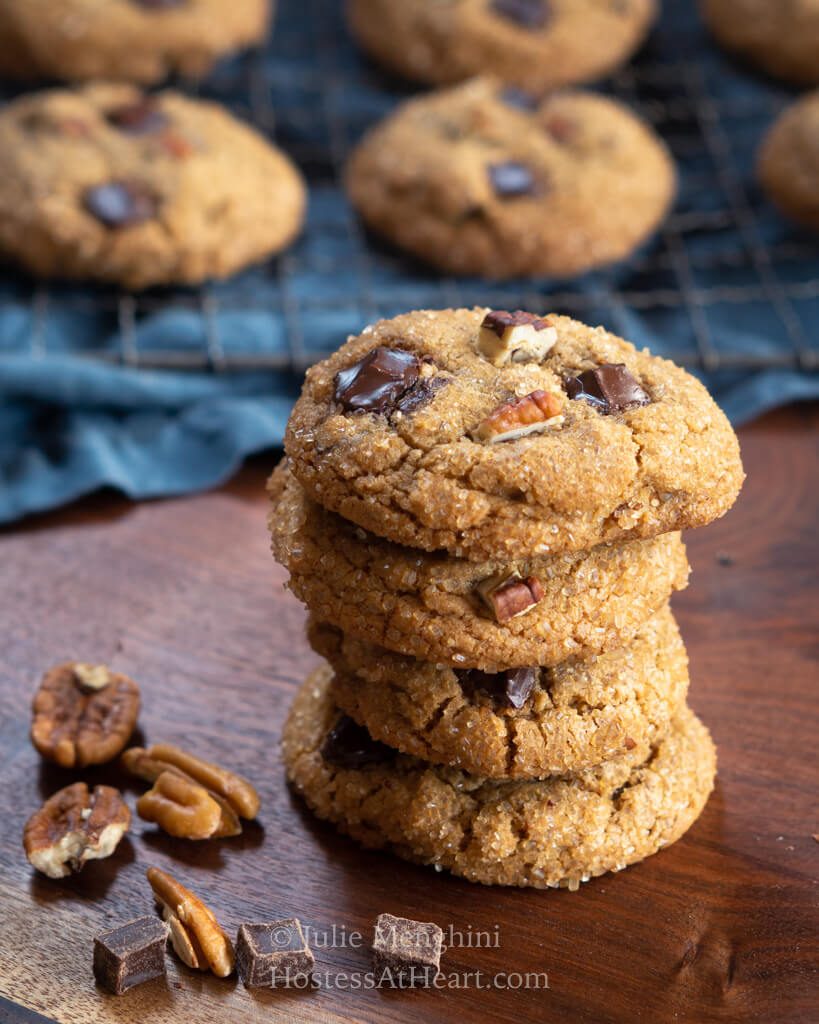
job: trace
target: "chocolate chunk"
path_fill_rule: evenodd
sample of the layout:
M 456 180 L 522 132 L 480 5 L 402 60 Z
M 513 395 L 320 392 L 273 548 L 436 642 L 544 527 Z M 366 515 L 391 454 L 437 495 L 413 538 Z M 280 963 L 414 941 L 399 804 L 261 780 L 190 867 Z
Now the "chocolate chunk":
M 510 106 L 523 111 L 534 111 L 540 106 L 540 99 L 537 97 L 521 89 L 512 86 L 508 86 L 501 90 L 499 97 L 501 101 Z
M 593 369 L 585 371 L 576 377 L 567 378 L 564 385 L 569 398 L 587 401 L 604 414 L 649 404 L 651 399 L 623 364 L 604 364 Z
M 373 739 L 364 727 L 359 725 L 347 715 L 342 715 L 327 735 L 321 749 L 321 756 L 326 762 L 339 767 L 356 769 L 391 759 L 394 755 L 394 751 L 383 743 Z
M 535 181 L 533 173 L 526 165 L 516 161 L 508 161 L 503 163 L 488 165 L 488 171 L 491 183 L 496 195 L 502 198 L 510 198 L 531 195 L 535 192 Z
M 164 976 L 166 971 L 165 951 L 167 936 L 167 927 L 155 917 L 145 916 L 96 936 L 94 940 L 93 971 L 98 985 L 109 992 L 118 995 L 135 986 L 151 979 Z
M 399 398 L 395 406 L 396 410 L 406 415 L 413 413 L 431 401 L 435 394 L 448 384 L 448 379 L 444 377 L 433 377 L 431 378 L 421 378 L 407 391 Z
M 298 919 L 290 918 L 262 924 L 242 924 L 239 928 L 236 945 L 236 965 L 238 973 L 246 987 L 285 987 L 309 976 L 314 966 L 314 958 Z
M 493 11 L 501 16 L 513 21 L 525 28 L 544 28 L 551 18 L 551 13 L 548 0 L 492 0 L 491 5 Z
M 379 347 L 370 352 L 358 362 L 337 374 L 335 380 L 335 399 L 348 411 L 376 412 L 381 413 L 394 409 L 401 398 L 418 380 L 421 364 L 416 356 L 406 351 Z
M 146 8 L 159 10 L 169 8 L 179 7 L 188 2 L 188 0 L 131 0 L 138 5 Z
M 466 691 L 480 690 L 486 692 L 496 700 L 516 709 L 521 709 L 530 697 L 537 680 L 538 668 L 518 668 L 494 674 L 475 669 L 457 671 L 460 683 Z
M 159 109 L 155 102 L 148 96 L 136 102 L 116 108 L 108 112 L 107 118 L 110 123 L 125 134 L 134 135 L 144 135 L 160 132 L 169 125 L 169 117 L 165 112 Z
M 87 210 L 107 227 L 112 228 L 128 227 L 147 221 L 154 217 L 157 211 L 156 197 L 146 186 L 138 182 L 128 181 L 114 181 L 87 189 L 84 196 L 84 204 Z
M 372 950 L 377 985 L 394 987 L 429 986 L 438 974 L 442 949 L 443 933 L 439 926 L 430 922 L 418 922 L 384 913 L 379 916 L 376 922 Z

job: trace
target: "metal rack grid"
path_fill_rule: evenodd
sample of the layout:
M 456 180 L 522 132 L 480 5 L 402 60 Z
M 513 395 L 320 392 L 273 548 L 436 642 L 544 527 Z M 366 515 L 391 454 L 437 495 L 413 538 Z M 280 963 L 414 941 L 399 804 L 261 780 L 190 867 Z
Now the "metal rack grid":
M 473 279 L 442 278 L 367 236 L 344 199 L 341 181 L 346 156 L 365 129 L 411 93 L 408 86 L 386 78 L 357 52 L 345 33 L 339 0 L 283 0 L 271 47 L 224 64 L 197 92 L 231 107 L 277 141 L 301 165 L 312 190 L 306 234 L 290 252 L 265 265 L 197 290 L 157 290 L 137 295 L 70 285 L 40 285 L 9 273 L 0 280 L 0 354 L 94 358 L 146 369 L 289 370 L 298 372 L 367 322 L 411 308 L 475 304 L 560 311 L 609 327 L 680 362 L 705 371 L 784 367 L 816 369 L 819 343 L 819 242 L 782 222 L 753 183 L 753 153 L 766 127 L 791 96 L 787 91 L 734 65 L 713 47 L 688 0 L 665 0 L 663 18 L 645 52 L 603 88 L 634 106 L 666 139 L 680 168 L 680 200 L 658 238 L 625 265 L 570 281 L 534 280 L 493 285 Z

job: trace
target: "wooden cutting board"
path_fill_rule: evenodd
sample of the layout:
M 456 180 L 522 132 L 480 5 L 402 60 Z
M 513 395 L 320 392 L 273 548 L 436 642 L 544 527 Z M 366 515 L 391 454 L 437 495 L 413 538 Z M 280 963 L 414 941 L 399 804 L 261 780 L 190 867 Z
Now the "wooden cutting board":
M 588 883 L 578 893 L 491 890 L 360 849 L 311 817 L 286 788 L 276 748 L 288 701 L 313 660 L 303 636 L 304 611 L 283 589 L 284 576 L 268 555 L 262 463 L 250 467 L 230 486 L 209 496 L 137 506 L 115 497 L 99 498 L 0 538 L 0 764 L 0 996 L 0 1022 L 31 1020 L 15 1003 L 65 1024 L 314 1021 L 708 1022 L 805 1022 L 819 1019 L 817 980 L 817 705 L 818 513 L 817 412 L 793 411 L 769 417 L 741 434 L 749 479 L 737 508 L 723 522 L 689 536 L 692 587 L 674 601 L 692 661 L 692 704 L 713 730 L 721 754 L 718 786 L 700 821 L 683 841 L 636 867 Z M 52 882 L 31 872 L 19 847 L 23 822 L 40 800 L 74 777 L 42 765 L 27 740 L 30 695 L 43 668 L 65 658 L 106 662 L 138 679 L 144 693 L 141 729 L 148 740 L 177 740 L 252 777 L 264 797 L 261 819 L 239 839 L 195 845 L 175 842 L 139 821 L 115 856 L 67 882 Z M 313 930 L 320 991 L 250 993 L 240 985 L 171 966 L 167 983 L 152 982 L 117 999 L 96 991 L 91 972 L 91 941 L 94 933 L 152 909 L 144 872 L 152 863 L 172 871 L 207 900 L 232 932 L 241 921 L 298 915 Z M 443 958 L 452 989 L 426 992 L 350 991 L 338 974 L 366 972 L 372 923 L 382 910 L 450 926 L 463 937 Z M 486 988 L 500 972 L 547 973 L 549 988 Z M 99 769 L 85 778 L 126 783 L 113 771 Z

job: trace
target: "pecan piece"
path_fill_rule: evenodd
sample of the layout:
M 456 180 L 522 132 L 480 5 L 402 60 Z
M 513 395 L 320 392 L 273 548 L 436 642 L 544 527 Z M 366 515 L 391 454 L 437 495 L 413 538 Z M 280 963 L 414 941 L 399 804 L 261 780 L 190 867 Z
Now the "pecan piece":
M 121 752 L 133 732 L 139 712 L 140 699 L 138 686 L 128 677 L 112 672 L 104 666 L 92 666 L 81 663 L 66 663 L 55 667 L 46 673 L 33 700 L 32 742 L 42 756 L 65 768 L 80 767 L 109 762 Z
M 133 775 L 153 784 L 164 772 L 169 771 L 181 776 L 194 786 L 197 781 L 177 767 L 153 757 L 144 748 L 134 747 L 123 752 L 121 760 L 124 769 Z M 208 794 L 221 808 L 221 817 L 219 825 L 209 838 L 222 838 L 238 836 L 243 832 L 239 817 L 233 807 L 219 794 L 208 789 Z
M 79 782 L 62 789 L 49 798 L 29 819 L 24 828 L 23 843 L 27 858 L 36 869 L 52 878 L 61 878 L 81 870 L 86 861 L 106 858 L 112 854 L 130 825 L 130 813 L 118 790 L 107 786 L 97 786 L 90 794 L 86 783 Z
M 543 598 L 544 592 L 539 580 L 534 575 L 524 579 L 517 575 L 510 577 L 492 577 L 481 582 L 476 589 L 499 623 L 504 623 L 527 612 Z
M 541 362 L 557 342 L 557 330 L 548 319 L 522 311 L 511 312 L 491 310 L 486 315 L 481 325 L 478 341 L 478 351 L 496 366 L 503 366 L 510 363 Z
M 147 870 L 147 877 L 165 920 L 169 926 L 171 942 L 176 953 L 185 964 L 193 969 L 210 970 L 218 977 L 227 977 L 233 972 L 235 960 L 232 943 L 211 910 L 194 894 L 166 872 L 152 867 Z
M 213 837 L 221 822 L 221 808 L 204 787 L 198 785 L 187 777 L 174 771 L 164 771 L 159 776 L 151 789 L 140 797 L 137 803 L 137 813 L 146 821 L 158 824 L 161 829 L 170 835 L 180 838 L 195 840 L 207 839 Z
M 241 817 L 251 820 L 257 816 L 260 806 L 260 799 L 258 793 L 249 781 L 235 773 L 199 758 L 179 748 L 169 744 L 155 744 L 146 752 L 150 757 L 182 771 L 200 785 L 225 799 Z
M 562 422 L 561 410 L 562 404 L 557 395 L 541 390 L 537 390 L 523 397 L 513 399 L 501 405 L 482 421 L 471 434 L 474 441 L 492 444 L 518 439 L 533 433 L 539 433 Z

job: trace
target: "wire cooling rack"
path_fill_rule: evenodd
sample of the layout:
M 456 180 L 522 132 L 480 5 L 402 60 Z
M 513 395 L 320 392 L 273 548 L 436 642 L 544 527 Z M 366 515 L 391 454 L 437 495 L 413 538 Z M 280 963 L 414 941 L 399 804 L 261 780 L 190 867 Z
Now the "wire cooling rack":
M 665 0 L 663 18 L 640 57 L 601 88 L 629 103 L 653 124 L 669 145 L 680 169 L 680 199 L 660 235 L 627 264 L 570 281 L 538 279 L 493 285 L 474 279 L 441 277 L 367 236 L 345 200 L 341 180 L 346 157 L 365 129 L 412 93 L 410 87 L 386 77 L 358 53 L 345 31 L 339 0 L 282 0 L 274 36 L 268 48 L 223 64 L 197 91 L 252 121 L 295 158 L 309 181 L 311 197 L 307 228 L 300 242 L 284 256 L 225 281 L 194 290 L 156 290 L 134 296 L 107 289 L 38 284 L 8 271 L 0 277 L 0 353 L 103 359 L 145 369 L 288 369 L 298 372 L 370 321 L 414 308 L 472 305 L 559 311 L 605 325 L 686 365 L 707 371 L 784 367 L 816 369 L 819 340 L 819 241 L 782 221 L 761 194 L 753 178 L 754 153 L 765 130 L 793 94 L 739 66 L 719 52 L 699 22 L 691 0 Z

